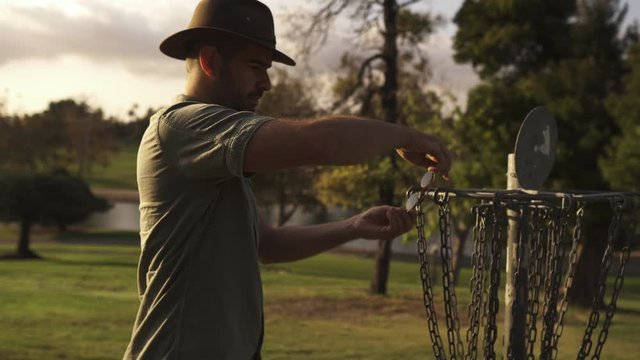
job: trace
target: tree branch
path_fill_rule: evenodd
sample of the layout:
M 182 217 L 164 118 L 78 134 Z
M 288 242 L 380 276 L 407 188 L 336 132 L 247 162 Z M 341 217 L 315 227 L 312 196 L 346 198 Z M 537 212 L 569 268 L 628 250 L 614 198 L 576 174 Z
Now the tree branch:
M 357 77 L 357 83 L 348 90 L 343 98 L 338 100 L 333 104 L 332 109 L 334 110 L 343 105 L 355 92 L 359 88 L 363 86 L 364 80 L 363 80 L 366 69 L 370 69 L 372 63 L 376 60 L 380 59 L 384 59 L 383 54 L 379 53 L 364 60 L 359 70 Z
M 409 0 L 403 3 L 399 3 L 399 8 L 404 8 L 416 3 L 420 1 L 421 0 Z
M 321 7 L 319 11 L 312 15 L 308 24 L 301 33 L 303 55 L 308 55 L 315 49 L 320 47 L 326 43 L 330 26 L 332 25 L 336 17 L 350 5 L 350 0 L 329 0 Z
M 288 222 L 293 215 L 297 209 L 299 205 L 300 204 L 296 203 L 294 204 L 293 204 L 290 210 L 286 212 L 286 206 L 284 210 L 283 208 L 283 212 L 281 215 L 278 222 L 278 226 L 282 226 Z

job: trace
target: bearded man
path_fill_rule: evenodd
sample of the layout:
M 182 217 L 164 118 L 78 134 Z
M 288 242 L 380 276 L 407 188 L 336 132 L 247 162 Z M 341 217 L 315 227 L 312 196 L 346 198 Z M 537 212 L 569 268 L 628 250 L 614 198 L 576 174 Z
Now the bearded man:
M 262 290 L 259 263 L 291 261 L 309 257 L 357 238 L 391 239 L 412 228 L 412 219 L 404 209 L 382 205 L 342 221 L 310 226 L 272 228 L 258 215 L 250 179 L 253 174 L 300 166 L 354 164 L 394 150 L 413 164 L 447 176 L 451 162 L 451 155 L 438 139 L 408 127 L 348 116 L 332 116 L 302 121 L 269 118 L 253 113 L 262 95 L 271 88 L 268 70 L 274 62 L 294 66 L 295 62 L 276 48 L 273 18 L 267 6 L 255 0 L 203 0 L 197 6 L 188 29 L 173 34 L 161 43 L 160 50 L 170 57 L 186 61 L 186 85 L 183 94 L 152 117 L 140 145 L 137 164 L 137 179 L 140 196 L 141 254 L 138 271 L 140 305 L 125 359 L 259 359 L 264 331 Z

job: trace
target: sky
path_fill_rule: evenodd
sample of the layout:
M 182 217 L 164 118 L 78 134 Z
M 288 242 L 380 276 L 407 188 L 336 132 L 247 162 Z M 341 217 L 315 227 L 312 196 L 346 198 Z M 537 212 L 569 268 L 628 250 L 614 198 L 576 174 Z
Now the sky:
M 169 35 L 186 27 L 198 0 L 0 0 L 0 81 L 0 101 L 4 103 L 4 111 L 21 114 L 40 112 L 52 101 L 68 98 L 87 101 L 92 106 L 102 108 L 106 114 L 126 119 L 128 110 L 137 103 L 141 113 L 149 107 L 157 108 L 168 103 L 184 88 L 184 62 L 165 57 L 158 50 L 159 43 Z M 423 0 L 419 6 L 443 16 L 447 22 L 424 45 L 433 67 L 432 85 L 452 92 L 463 99 L 464 93 L 478 80 L 469 66 L 455 64 L 452 59 L 451 40 L 456 27 L 450 21 L 463 0 Z M 345 32 L 336 31 L 322 49 L 312 57 L 309 66 L 318 77 L 335 76 L 341 54 L 352 47 L 353 43 Z M 300 9 L 308 9 L 311 2 L 302 0 L 263 0 L 271 9 L 276 20 L 276 33 L 279 49 L 290 55 L 295 53 L 296 45 L 284 35 L 295 32 L 286 17 Z M 630 1 L 628 20 L 640 18 L 640 1 Z

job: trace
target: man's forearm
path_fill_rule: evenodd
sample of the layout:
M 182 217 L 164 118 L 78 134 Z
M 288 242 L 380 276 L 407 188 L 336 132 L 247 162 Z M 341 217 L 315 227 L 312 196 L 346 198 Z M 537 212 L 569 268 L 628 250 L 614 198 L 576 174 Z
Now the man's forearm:
M 299 260 L 315 255 L 340 245 L 355 238 L 352 228 L 354 218 L 318 225 L 304 226 L 291 226 L 275 228 L 267 227 L 263 226 L 259 247 L 260 260 L 264 263 L 283 262 Z
M 346 220 L 319 225 L 296 227 L 290 227 L 272 228 L 261 220 L 261 235 L 259 249 L 260 258 L 262 262 L 280 262 L 297 260 L 312 256 L 357 238 L 390 240 L 410 230 L 414 225 L 410 214 L 402 208 L 384 205 L 371 208 Z
M 416 130 L 403 126 L 392 124 L 377 120 L 348 117 L 329 117 L 310 121 L 308 125 L 310 134 L 317 134 L 317 140 L 319 148 L 317 159 L 318 165 L 346 165 L 364 162 L 374 156 L 390 152 L 397 148 L 402 148 L 413 142 L 413 137 L 419 134 Z
M 406 148 L 423 157 L 428 152 L 438 156 L 444 151 L 436 138 L 407 127 L 378 121 L 351 117 L 329 117 L 305 121 L 273 120 L 260 127 L 252 137 L 245 151 L 243 168 L 247 172 L 260 172 L 307 165 L 343 165 L 363 162 L 376 155 L 384 154 L 399 148 Z

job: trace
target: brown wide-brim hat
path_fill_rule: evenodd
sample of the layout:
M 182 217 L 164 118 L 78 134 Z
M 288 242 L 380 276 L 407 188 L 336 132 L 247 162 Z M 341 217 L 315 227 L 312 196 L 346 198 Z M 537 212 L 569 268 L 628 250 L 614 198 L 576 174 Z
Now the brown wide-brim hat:
M 222 36 L 244 39 L 273 50 L 273 61 L 292 66 L 296 64 L 293 59 L 276 49 L 276 42 L 273 17 L 269 8 L 264 4 L 255 0 L 201 0 L 197 6 L 187 29 L 178 32 L 165 39 L 160 45 L 161 52 L 170 57 L 185 60 L 190 46 L 200 41 L 214 40 Z

